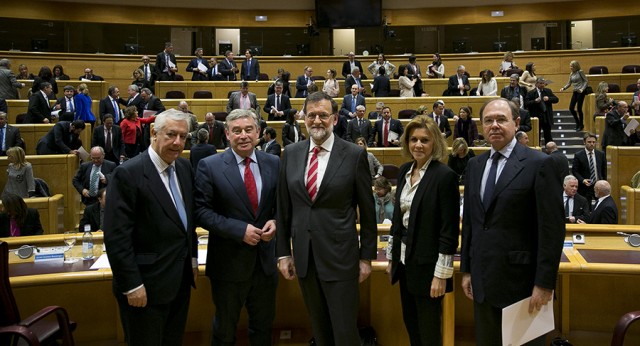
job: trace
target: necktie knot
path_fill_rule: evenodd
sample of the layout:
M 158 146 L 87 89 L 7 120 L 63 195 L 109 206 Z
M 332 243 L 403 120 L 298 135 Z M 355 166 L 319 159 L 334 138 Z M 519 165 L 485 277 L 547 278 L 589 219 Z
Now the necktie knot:
M 251 163 L 251 158 L 249 157 L 245 157 L 244 162 L 245 166 L 249 166 Z

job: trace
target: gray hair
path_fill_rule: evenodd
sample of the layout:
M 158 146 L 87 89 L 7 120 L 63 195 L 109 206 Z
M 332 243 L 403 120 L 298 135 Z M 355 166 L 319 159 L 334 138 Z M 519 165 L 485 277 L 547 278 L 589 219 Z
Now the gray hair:
M 571 181 L 578 181 L 578 180 L 575 176 L 571 175 L 566 175 L 563 182 L 563 186 L 565 186 Z
M 156 132 L 161 132 L 166 125 L 167 120 L 180 121 L 184 121 L 188 130 L 190 126 L 191 115 L 175 109 L 170 109 L 161 113 L 156 116 L 154 128 Z
M 357 72 L 361 72 L 360 71 L 359 67 L 354 67 L 351 71 L 352 74 L 357 71 Z
M 90 151 L 91 152 L 95 150 L 99 151 L 101 155 L 105 156 L 105 152 L 104 149 L 100 146 L 95 146 L 91 148 Z
M 139 87 L 137 85 L 133 84 L 129 86 L 128 89 L 128 90 L 132 90 L 136 92 L 139 92 Z
M 510 79 L 515 79 L 513 80 L 519 81 L 520 76 L 516 73 L 515 73 L 511 75 L 510 74 Z
M 228 129 L 228 123 L 242 118 L 251 118 L 254 122 L 256 126 L 256 130 L 260 128 L 258 119 L 254 111 L 253 111 L 249 109 L 236 109 L 234 110 L 233 110 L 227 115 L 225 123 L 225 129 Z
M 152 93 L 150 89 L 148 88 L 142 88 L 140 92 L 142 93 L 143 92 L 147 94 L 148 95 L 152 95 Z
M 0 59 L 0 67 L 7 67 L 7 68 L 9 67 L 11 62 L 10 61 L 9 59 L 3 58 L 4 59 Z
M 363 112 L 366 108 L 366 107 L 362 105 L 358 105 L 356 108 L 356 110 L 363 110 Z
M 202 128 L 197 131 L 197 139 L 198 143 L 204 143 L 208 140 L 209 134 L 208 130 L 203 128 Z

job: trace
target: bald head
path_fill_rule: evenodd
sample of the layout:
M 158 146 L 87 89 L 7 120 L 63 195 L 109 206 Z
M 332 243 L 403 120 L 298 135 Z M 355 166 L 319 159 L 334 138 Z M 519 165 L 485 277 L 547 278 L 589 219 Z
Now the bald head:
M 556 143 L 552 141 L 548 142 L 547 142 L 545 146 L 547 153 L 550 154 L 558 150 Z
M 594 186 L 594 190 L 596 197 L 600 198 L 611 194 L 611 187 L 608 181 L 604 180 L 600 180 L 596 182 Z

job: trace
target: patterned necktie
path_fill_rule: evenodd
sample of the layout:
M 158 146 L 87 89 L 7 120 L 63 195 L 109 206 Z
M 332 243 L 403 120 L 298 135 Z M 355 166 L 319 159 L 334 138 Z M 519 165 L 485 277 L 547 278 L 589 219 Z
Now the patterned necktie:
M 314 201 L 317 195 L 317 185 L 318 163 L 318 154 L 321 150 L 321 147 L 318 146 L 314 147 L 312 156 L 309 165 L 309 169 L 307 177 L 307 182 L 306 187 L 310 197 L 311 201 Z
M 245 170 L 244 171 L 244 181 L 247 192 L 250 202 L 252 206 L 254 215 L 256 214 L 258 207 L 258 198 L 257 189 L 254 176 L 250 168 L 251 160 L 250 156 L 244 159 Z
M 97 194 L 99 186 L 99 174 L 100 170 L 98 166 L 93 166 L 90 178 L 89 193 L 90 197 L 95 197 Z
M 492 198 L 494 193 L 497 175 L 497 170 L 499 161 L 502 156 L 501 152 L 495 152 L 492 158 L 492 162 L 487 180 L 485 184 L 485 188 L 483 196 L 483 204 L 486 210 L 488 209 Z
M 591 184 L 594 184 L 597 180 L 597 176 L 595 166 L 595 159 L 593 155 L 593 151 L 591 151 L 589 155 L 589 162 L 590 176 Z
M 69 98 L 68 100 L 69 104 L 68 111 L 71 113 L 75 112 L 74 111 L 74 107 L 72 99 Z
M 389 146 L 388 138 L 389 132 L 389 122 L 387 121 L 386 120 L 384 124 L 383 139 L 383 144 L 386 148 L 387 147 Z
M 111 131 L 109 128 L 107 131 L 107 137 L 105 143 L 105 151 L 107 152 L 111 152 L 112 150 L 112 142 Z
M 119 116 L 119 109 L 118 104 L 116 100 L 117 99 L 113 99 L 114 117 L 114 121 L 117 125 L 118 124 Z
M 174 172 L 174 167 L 170 165 L 166 170 L 168 175 L 169 181 L 169 186 L 171 193 L 173 199 L 178 213 L 181 220 L 183 224 L 185 231 L 187 230 L 188 224 L 186 211 L 183 199 L 182 199 L 177 186 L 176 178 Z

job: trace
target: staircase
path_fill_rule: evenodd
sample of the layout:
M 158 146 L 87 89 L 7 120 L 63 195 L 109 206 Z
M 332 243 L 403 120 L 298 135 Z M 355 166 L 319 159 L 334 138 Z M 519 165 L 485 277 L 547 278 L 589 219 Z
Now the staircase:
M 560 151 L 566 155 L 571 165 L 573 161 L 574 154 L 578 151 L 584 148 L 583 136 L 584 132 L 575 130 L 575 121 L 571 113 L 567 110 L 558 111 L 554 109 L 554 122 L 552 126 L 552 136 Z M 541 140 L 543 143 L 543 139 L 541 136 Z

